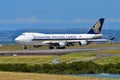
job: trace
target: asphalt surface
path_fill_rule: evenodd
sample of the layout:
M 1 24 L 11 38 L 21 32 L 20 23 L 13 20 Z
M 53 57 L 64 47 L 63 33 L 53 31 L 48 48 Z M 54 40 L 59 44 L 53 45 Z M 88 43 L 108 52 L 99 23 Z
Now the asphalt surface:
M 58 55 L 67 54 L 73 52 L 83 52 L 87 51 L 85 52 L 90 51 L 94 51 L 98 49 L 53 49 L 51 50 L 25 50 L 11 51 L 0 51 L 0 55 L 15 55 L 13 54 L 20 55 Z
M 73 52 L 86 52 L 90 51 L 88 52 L 92 51 L 96 51 L 99 50 L 97 51 L 104 50 L 113 50 L 111 49 L 116 50 L 120 50 L 120 46 L 116 46 L 118 47 L 107 47 L 93 48 L 84 48 L 80 49 L 82 48 L 78 49 L 58 49 L 44 50 L 25 50 L 11 51 L 0 51 L 0 55 L 60 55 L 67 54 Z

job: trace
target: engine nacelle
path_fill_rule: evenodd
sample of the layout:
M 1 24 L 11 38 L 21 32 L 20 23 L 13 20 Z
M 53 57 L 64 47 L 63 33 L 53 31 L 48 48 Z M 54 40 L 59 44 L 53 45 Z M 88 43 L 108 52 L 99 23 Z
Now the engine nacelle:
M 86 40 L 81 40 L 79 43 L 80 46 L 87 45 L 88 45 L 88 41 Z
M 65 47 L 66 45 L 66 43 L 64 42 L 60 42 L 58 46 L 59 47 Z

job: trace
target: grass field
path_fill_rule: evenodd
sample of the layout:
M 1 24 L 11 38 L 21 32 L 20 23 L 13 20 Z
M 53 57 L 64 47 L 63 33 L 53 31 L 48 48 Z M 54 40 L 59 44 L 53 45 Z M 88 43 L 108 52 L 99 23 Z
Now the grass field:
M 63 75 L 59 75 L 45 74 L 29 73 L 23 73 L 9 72 L 0 72 L 0 80 L 112 80 L 114 79 L 100 78 L 86 77 L 72 76 Z
M 114 63 L 112 64 L 120 63 L 120 56 L 114 56 L 112 57 L 108 57 L 95 60 L 94 62 L 100 64 L 105 64 Z
M 55 55 L 46 56 L 48 55 L 45 56 L 41 55 L 43 56 L 38 55 L 34 56 L 30 55 L 32 56 L 0 56 L 0 63 L 5 63 L 5 64 L 9 63 L 13 64 L 14 63 L 20 63 L 35 64 L 39 64 L 48 63 L 52 63 L 52 59 L 56 59 L 61 62 L 67 62 L 78 61 L 82 61 L 86 60 L 86 61 L 91 59 L 94 58 L 95 58 L 95 54 L 93 53 L 73 53 L 69 54 L 59 56 Z
M 98 59 L 96 55 L 99 54 L 120 54 L 120 50 L 119 49 L 117 50 L 105 50 L 99 51 L 83 52 L 76 52 L 68 54 L 58 56 L 56 55 L 37 55 L 31 56 L 33 55 L 27 56 L 0 56 L 0 63 L 5 63 L 3 64 L 12 63 L 10 64 L 19 63 L 25 63 L 33 65 L 35 64 L 52 63 L 52 60 L 55 59 L 56 59 L 61 62 L 65 62 L 69 63 L 75 61 L 87 61 L 92 60 L 97 63 L 100 64 L 117 63 L 119 63 L 120 61 L 120 56 L 113 56 L 107 57 L 99 58 Z M 114 80 L 112 79 L 107 79 L 100 78 L 84 77 L 72 76 L 60 75 L 44 74 L 28 73 L 24 73 L 8 72 L 0 72 L 0 80 Z M 84 46 L 80 46 L 66 47 L 69 48 L 95 48 L 99 47 L 120 46 L 120 44 L 89 44 L 91 45 Z M 19 50 L 23 50 L 20 45 L 5 45 L 0 47 L 0 51 L 10 51 Z M 48 49 L 48 47 L 44 46 L 45 47 L 35 48 L 31 47 L 33 46 L 28 46 L 29 51 L 30 50 L 34 49 L 32 50 L 44 49 Z
M 55 55 L 48 55 L 50 56 L 46 55 L 42 56 L 40 55 L 32 56 L 34 55 L 28 56 L 0 56 L 0 63 L 6 63 L 4 64 L 11 63 L 21 63 L 34 64 L 32 65 L 36 64 L 51 63 L 52 63 L 52 60 L 55 59 L 59 61 L 60 62 L 66 62 L 68 63 L 76 61 L 87 61 L 92 60 L 97 63 L 100 64 L 116 63 L 120 62 L 120 56 L 111 56 L 109 57 L 110 56 L 107 57 L 97 58 L 97 54 L 118 54 L 120 55 L 120 51 L 119 49 L 117 50 L 106 50 L 98 51 L 82 52 L 76 52 L 72 53 L 59 56 Z M 89 44 L 91 45 L 83 46 L 77 46 L 79 45 L 72 47 L 67 47 L 70 48 L 90 48 L 105 47 L 109 47 L 120 46 L 120 44 Z M 6 46 L 1 46 L 0 49 L 0 51 L 4 51 L 3 50 L 5 51 L 12 50 L 10 51 L 15 50 L 22 50 L 22 49 L 20 45 L 4 45 Z M 39 48 L 35 48 L 38 49 L 46 49 L 46 46 Z M 28 45 L 28 49 L 34 49 L 33 47 L 29 46 Z
M 31 56 L 33 55 L 29 56 L 0 56 L 0 63 L 8 64 L 9 63 L 13 64 L 16 63 L 25 63 L 33 65 L 36 64 L 53 63 L 52 62 L 52 60 L 55 59 L 60 62 L 66 62 L 68 63 L 76 61 L 88 61 L 92 60 L 97 63 L 100 64 L 116 63 L 119 63 L 120 61 L 120 56 L 110 56 L 101 58 L 97 58 L 96 54 L 97 56 L 97 53 L 95 52 L 83 52 L 81 53 L 77 52 L 79 53 L 74 53 L 62 55 L 61 56 L 53 55 L 48 55 L 50 56 L 46 55 L 42 56 L 44 55 L 40 56 L 42 55 L 37 55 Z M 104 53 L 99 53 L 102 54 Z

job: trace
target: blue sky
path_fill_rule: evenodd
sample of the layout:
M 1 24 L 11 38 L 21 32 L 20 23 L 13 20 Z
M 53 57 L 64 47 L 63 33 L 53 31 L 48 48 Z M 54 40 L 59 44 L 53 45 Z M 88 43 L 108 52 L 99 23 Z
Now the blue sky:
M 0 31 L 3 30 L 12 30 L 27 29 L 31 28 L 36 29 L 54 29 L 80 28 L 91 28 L 91 27 L 99 18 L 103 17 L 107 20 L 105 20 L 104 29 L 120 29 L 120 0 L 0 0 Z

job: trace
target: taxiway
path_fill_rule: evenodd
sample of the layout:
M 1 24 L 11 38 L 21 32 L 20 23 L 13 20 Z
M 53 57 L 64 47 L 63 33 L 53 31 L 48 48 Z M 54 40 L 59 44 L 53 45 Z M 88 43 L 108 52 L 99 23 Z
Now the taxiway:
M 11 51 L 0 51 L 0 55 L 15 55 L 13 54 L 20 55 L 61 55 L 74 52 L 84 52 L 91 51 L 95 51 L 98 49 L 54 49 L 50 50 L 25 50 Z

